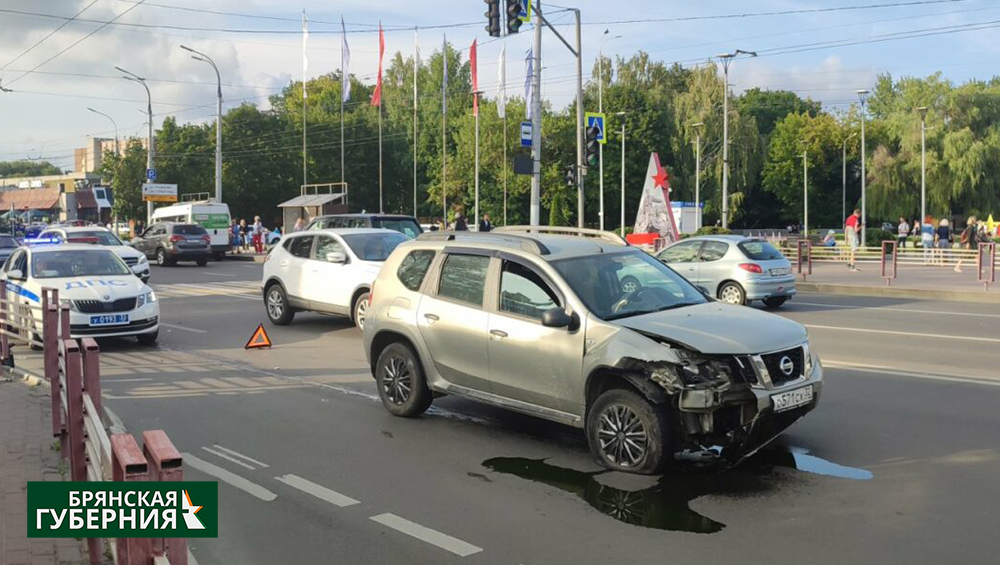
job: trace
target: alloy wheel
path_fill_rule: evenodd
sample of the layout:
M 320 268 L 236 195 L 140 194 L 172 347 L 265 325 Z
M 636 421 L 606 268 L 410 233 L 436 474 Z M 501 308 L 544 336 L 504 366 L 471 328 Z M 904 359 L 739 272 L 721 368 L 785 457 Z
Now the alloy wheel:
M 389 359 L 384 369 L 384 373 L 382 379 L 382 385 L 387 397 L 393 404 L 400 405 L 404 404 L 410 397 L 413 376 L 407 361 L 401 357 L 394 356 Z
M 283 298 L 279 289 L 275 288 L 267 294 L 267 311 L 272 320 L 280 319 L 284 311 L 284 305 Z
M 608 460 L 618 466 L 627 468 L 636 466 L 642 462 L 646 455 L 648 447 L 648 439 L 647 432 L 640 417 L 628 406 L 621 404 L 611 404 L 600 414 L 597 432 L 598 439 L 602 453 Z
M 740 291 L 737 287 L 730 285 L 723 289 L 721 296 L 723 302 L 730 304 L 738 305 L 742 303 L 742 296 Z
M 364 330 L 364 324 L 368 306 L 368 299 L 360 299 L 356 305 L 355 310 L 355 322 L 359 330 Z

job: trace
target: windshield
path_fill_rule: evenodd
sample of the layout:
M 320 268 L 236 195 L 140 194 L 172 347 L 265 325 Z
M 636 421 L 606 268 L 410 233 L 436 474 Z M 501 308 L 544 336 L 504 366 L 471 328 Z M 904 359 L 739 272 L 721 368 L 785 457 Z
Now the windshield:
M 644 252 L 635 252 L 596 255 L 557 261 L 552 264 L 591 312 L 602 320 L 610 320 L 708 302 L 706 298 L 694 287 L 675 272 Z
M 760 261 L 780 260 L 785 258 L 780 251 L 766 241 L 753 240 L 743 242 L 738 245 L 739 249 L 750 259 Z
M 422 230 L 417 222 L 411 218 L 372 218 L 372 227 L 388 229 L 401 233 L 413 240 L 422 233 Z
M 31 264 L 33 278 L 56 278 L 90 276 L 125 275 L 133 274 L 122 260 L 109 250 L 96 249 L 94 250 L 81 250 L 49 251 L 33 254 Z
M 363 261 L 369 261 L 382 262 L 386 260 L 391 252 L 400 244 L 408 240 L 404 235 L 392 233 L 367 233 L 363 234 L 342 235 L 344 240 L 358 258 Z
M 124 245 L 116 236 L 109 232 L 100 230 L 93 231 L 76 231 L 67 233 L 67 241 L 71 243 L 78 242 L 92 242 L 102 245 L 107 245 L 111 246 Z
M 20 245 L 14 237 L 10 236 L 0 236 L 0 248 L 6 249 L 15 248 L 19 247 Z

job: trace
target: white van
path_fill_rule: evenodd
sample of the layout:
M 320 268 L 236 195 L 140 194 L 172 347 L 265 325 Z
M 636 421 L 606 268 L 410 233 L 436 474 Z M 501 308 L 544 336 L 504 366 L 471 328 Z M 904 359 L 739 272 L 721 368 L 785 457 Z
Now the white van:
M 162 222 L 176 222 L 201 225 L 211 237 L 211 248 L 215 258 L 221 260 L 230 248 L 231 218 L 228 205 L 210 200 L 204 200 L 183 202 L 155 209 L 153 213 L 151 223 Z

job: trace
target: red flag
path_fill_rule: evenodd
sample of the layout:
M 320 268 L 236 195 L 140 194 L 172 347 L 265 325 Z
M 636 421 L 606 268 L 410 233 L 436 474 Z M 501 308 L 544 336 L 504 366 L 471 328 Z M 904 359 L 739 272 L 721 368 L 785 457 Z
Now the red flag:
M 385 48 L 384 34 L 380 22 L 379 25 L 379 53 L 378 68 L 377 83 L 372 95 L 371 102 L 372 106 L 381 106 L 382 78 L 382 65 Z
M 472 78 L 472 90 L 474 95 L 473 102 L 473 115 L 477 117 L 479 112 L 478 105 L 478 97 L 479 95 L 477 71 L 477 40 L 474 39 L 470 51 L 470 67 Z

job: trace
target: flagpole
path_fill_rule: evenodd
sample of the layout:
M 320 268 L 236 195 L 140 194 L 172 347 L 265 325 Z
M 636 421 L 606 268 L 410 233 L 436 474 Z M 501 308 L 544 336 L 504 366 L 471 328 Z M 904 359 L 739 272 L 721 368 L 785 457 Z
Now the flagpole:
M 447 106 L 447 84 L 448 80 L 447 65 L 447 49 L 446 34 L 443 35 L 443 46 L 442 50 L 443 64 L 442 99 L 442 199 L 443 213 L 442 224 L 445 229 L 448 227 L 447 215 L 446 176 L 447 172 L 446 159 L 446 128 Z
M 475 174 L 474 183 L 475 187 L 474 192 L 474 220 L 476 228 L 478 231 L 480 213 L 479 202 L 479 187 L 480 183 L 479 152 L 480 129 L 479 108 L 478 69 L 477 40 L 474 40 L 471 47 L 470 54 L 470 67 L 473 91 L 474 133 L 474 168 Z
M 383 180 L 382 137 L 382 110 L 381 99 L 378 108 L 379 157 L 379 212 L 384 214 L 383 201 Z
M 417 34 L 419 29 L 415 26 L 414 31 L 414 43 L 415 47 L 413 73 L 413 212 L 414 218 L 418 218 L 417 197 L 417 139 L 418 97 L 417 83 L 418 71 L 419 47 Z
M 303 69 L 302 92 L 302 106 L 303 129 L 302 146 L 303 186 L 307 185 L 307 63 L 308 65 L 306 53 L 308 36 L 307 20 L 304 9 L 302 14 L 303 36 Z
M 475 223 L 478 231 L 480 213 L 479 204 L 479 190 L 480 180 L 479 167 L 480 123 L 479 112 L 475 111 L 475 155 L 474 159 L 475 177 L 475 192 L 474 197 L 475 219 Z M 479 92 L 475 92 L 473 95 L 478 103 Z
M 505 115 L 503 121 L 503 161 L 502 165 L 504 190 L 503 203 L 503 224 L 507 226 L 507 196 L 508 192 L 507 179 L 507 120 Z
M 342 16 L 342 43 L 341 50 L 342 60 L 341 62 L 342 86 L 340 112 L 340 136 L 341 146 L 340 150 L 341 162 L 341 190 L 345 191 L 345 199 L 344 204 L 347 204 L 346 199 L 346 181 L 344 130 L 345 107 L 345 103 L 348 96 L 350 84 L 349 69 L 349 52 L 346 41 L 346 32 Z

